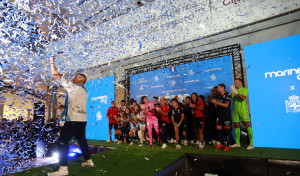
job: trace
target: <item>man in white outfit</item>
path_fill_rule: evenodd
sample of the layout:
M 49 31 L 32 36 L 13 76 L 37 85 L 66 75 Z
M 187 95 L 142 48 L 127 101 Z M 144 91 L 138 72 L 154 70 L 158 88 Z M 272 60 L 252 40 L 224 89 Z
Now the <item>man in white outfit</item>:
M 86 103 L 87 105 L 87 94 L 84 85 L 87 79 L 84 74 L 77 74 L 72 81 L 68 81 L 61 76 L 58 72 L 55 66 L 53 57 L 50 58 L 51 70 L 52 75 L 67 91 L 66 102 L 66 106 L 65 111 L 67 112 L 66 117 L 65 123 L 62 129 L 58 142 L 60 155 L 59 159 L 60 163 L 60 167 L 57 172 L 48 173 L 48 176 L 61 176 L 68 175 L 68 160 L 69 142 L 73 136 L 75 136 L 80 146 L 83 155 L 86 162 L 81 164 L 84 166 L 89 166 L 93 167 L 94 163 L 90 157 L 89 149 L 85 135 L 85 131 L 87 120 Z

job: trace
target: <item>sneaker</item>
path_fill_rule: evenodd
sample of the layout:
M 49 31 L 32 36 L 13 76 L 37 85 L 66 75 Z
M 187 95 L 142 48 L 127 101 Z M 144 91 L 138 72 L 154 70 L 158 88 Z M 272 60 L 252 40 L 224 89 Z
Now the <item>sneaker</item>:
M 199 150 L 203 150 L 204 149 L 204 145 L 203 145 L 200 143 L 198 147 Z
M 240 147 L 240 144 L 232 144 L 234 145 L 230 145 L 230 147 L 235 148 L 236 147 Z
M 132 142 L 128 145 L 133 146 L 135 144 Z
M 214 144 L 213 143 L 213 140 L 212 140 L 207 143 L 210 145 Z
M 162 147 L 161 148 L 165 149 L 167 147 L 166 143 L 163 143 Z
M 110 139 L 105 142 L 112 142 L 112 140 Z
M 118 139 L 115 139 L 114 142 L 117 143 L 118 141 Z
M 228 147 L 227 145 L 224 149 L 224 151 L 229 151 L 230 149 L 229 145 Z
M 214 148 L 219 149 L 224 147 L 224 145 L 220 144 Z
M 255 148 L 254 147 L 253 145 L 249 145 L 247 148 L 247 150 L 251 150 Z
M 216 140 L 212 140 L 212 145 L 215 146 L 216 146 L 216 142 L 218 142 Z
M 188 141 L 186 140 L 184 140 L 183 144 L 184 142 L 184 146 L 187 146 L 188 145 Z
M 195 144 L 195 145 L 199 145 L 200 143 L 200 141 L 198 139 Z
M 67 176 L 68 174 L 68 167 L 66 166 L 59 166 L 61 167 L 57 170 L 59 171 L 48 173 L 46 174 L 49 176 Z
M 176 139 L 175 141 L 172 137 L 170 141 L 172 142 L 170 143 L 175 143 L 176 141 Z
M 153 145 L 149 145 L 146 147 L 150 148 L 153 148 Z
M 82 163 L 82 167 L 94 167 L 94 163 L 93 163 L 92 159 L 87 160 L 85 163 Z
M 143 143 L 140 143 L 139 145 L 140 147 L 143 146 Z
M 194 140 L 191 140 L 190 144 L 194 145 Z
M 118 141 L 117 144 L 121 144 L 122 142 L 123 141 Z
M 214 145 L 215 147 L 221 144 L 219 141 L 216 141 Z
M 176 150 L 181 149 L 181 147 L 178 143 L 175 147 Z

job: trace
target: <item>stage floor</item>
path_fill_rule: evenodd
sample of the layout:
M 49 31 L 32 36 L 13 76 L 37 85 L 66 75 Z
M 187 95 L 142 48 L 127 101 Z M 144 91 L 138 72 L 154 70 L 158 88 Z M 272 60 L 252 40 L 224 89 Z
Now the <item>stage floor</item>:
M 237 156 L 256 158 L 268 158 L 272 159 L 295 160 L 300 161 L 300 150 L 292 149 L 259 148 L 255 148 L 254 150 L 246 150 L 246 145 L 239 148 L 233 148 L 228 152 L 214 149 L 211 145 L 206 145 L 203 151 L 198 150 L 193 146 L 182 146 L 182 149 L 178 150 L 174 150 L 175 144 L 168 145 L 167 149 L 161 149 L 159 145 L 154 145 L 153 149 L 149 149 L 146 144 L 140 148 L 136 142 L 134 146 L 129 146 L 129 144 L 123 144 L 107 143 L 103 141 L 88 140 L 89 145 L 96 145 L 110 147 L 116 147 L 116 150 L 111 150 L 91 155 L 96 167 L 91 168 L 82 168 L 80 164 L 84 161 L 82 157 L 74 159 L 69 162 L 69 175 L 74 175 L 76 176 L 85 175 L 93 176 L 93 175 L 122 176 L 126 175 L 131 176 L 140 175 L 147 176 L 154 175 L 175 161 L 186 153 L 194 153 L 212 155 Z M 53 165 L 44 166 L 9 175 L 26 175 L 31 176 L 35 175 L 37 176 L 44 175 L 48 172 L 58 169 L 59 165 L 57 164 L 51 164 Z

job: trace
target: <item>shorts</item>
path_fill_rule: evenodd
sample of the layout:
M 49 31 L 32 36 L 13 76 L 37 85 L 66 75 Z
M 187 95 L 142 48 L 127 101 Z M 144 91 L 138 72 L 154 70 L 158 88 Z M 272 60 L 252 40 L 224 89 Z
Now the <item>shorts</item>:
M 194 124 L 196 129 L 202 129 L 203 131 L 204 127 L 205 119 L 204 117 L 194 117 Z
M 183 120 L 180 126 L 179 125 L 179 130 L 182 131 L 187 131 L 187 125 L 186 120 Z
M 124 137 L 128 137 L 130 130 L 128 126 L 124 126 L 122 127 L 121 128 L 122 136 Z
M 218 126 L 231 127 L 232 125 L 232 123 L 230 115 L 226 116 L 218 116 L 216 120 L 216 125 Z
M 184 119 L 179 127 L 179 130 L 182 131 L 186 131 L 187 129 L 187 124 L 185 119 Z M 180 119 L 174 119 L 175 122 L 178 123 L 180 122 Z
M 243 122 L 248 122 L 252 121 L 250 119 L 249 113 L 245 111 L 237 112 L 233 111 L 233 115 L 232 119 L 233 117 L 233 121 L 234 123 L 238 123 L 240 122 L 240 118 Z
M 112 129 L 113 126 L 115 131 L 116 129 L 117 131 L 118 127 L 116 123 L 109 123 L 109 129 Z

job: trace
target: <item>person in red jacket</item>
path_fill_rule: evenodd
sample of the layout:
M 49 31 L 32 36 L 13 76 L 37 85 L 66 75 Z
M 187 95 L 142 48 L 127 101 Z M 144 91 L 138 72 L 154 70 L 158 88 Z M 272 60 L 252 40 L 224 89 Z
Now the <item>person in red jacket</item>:
M 115 131 L 118 127 L 117 126 L 117 122 L 116 120 L 117 118 L 120 114 L 119 110 L 116 106 L 116 105 L 115 101 L 112 101 L 111 104 L 112 106 L 108 109 L 107 113 L 107 117 L 109 120 L 109 133 L 110 139 L 105 142 L 112 142 L 112 138 L 111 137 L 112 133 L 111 131 L 113 126 Z
M 204 111 L 204 105 L 202 100 L 198 100 L 198 96 L 197 93 L 192 93 L 192 100 L 190 106 L 193 110 L 194 121 L 194 125 L 196 132 L 197 137 L 199 141 L 199 144 L 197 143 L 199 149 L 202 150 L 204 147 L 204 142 L 203 144 L 204 139 L 204 135 L 203 132 L 205 120 Z
M 163 138 L 163 143 L 162 147 L 163 149 L 167 147 L 166 142 L 167 144 L 167 137 L 170 136 L 170 130 L 171 122 L 169 118 L 169 106 L 165 104 L 165 99 L 164 97 L 160 97 L 160 106 L 158 106 L 157 105 L 156 110 L 160 115 L 162 123 L 161 126 L 163 130 L 163 134 L 162 132 Z

